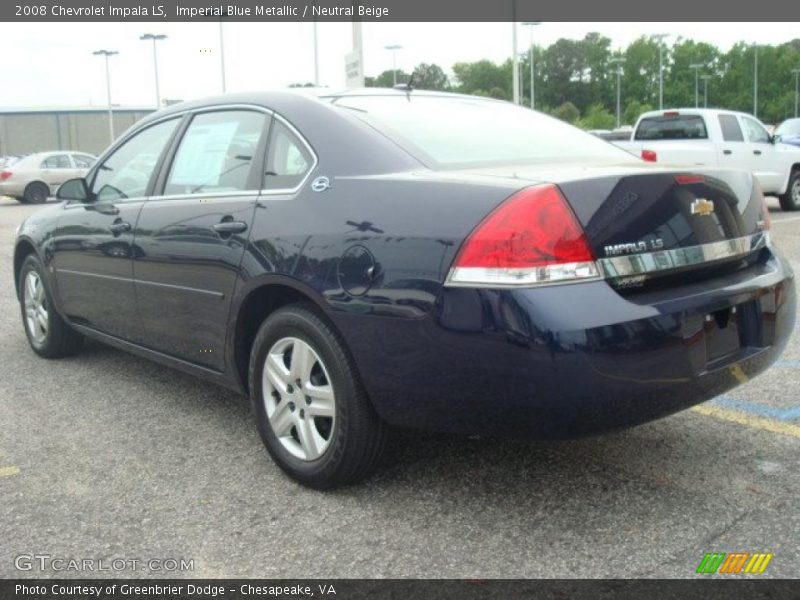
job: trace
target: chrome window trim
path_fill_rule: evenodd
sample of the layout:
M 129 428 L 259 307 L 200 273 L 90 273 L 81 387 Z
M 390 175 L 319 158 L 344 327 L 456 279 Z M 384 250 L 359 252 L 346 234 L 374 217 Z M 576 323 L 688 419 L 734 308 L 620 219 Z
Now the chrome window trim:
M 764 231 L 747 236 L 681 248 L 622 256 L 602 258 L 597 261 L 601 273 L 608 279 L 655 273 L 745 256 L 769 245 L 769 233 Z
M 233 200 L 244 198 L 258 198 L 260 194 L 259 190 L 254 189 L 250 190 L 232 191 L 202 193 L 176 194 L 152 196 L 147 198 L 147 203 L 163 200 L 177 200 L 188 199 L 201 200 L 205 198 L 229 198 Z
M 165 115 L 131 131 L 125 137 L 120 139 L 100 157 L 95 158 L 95 165 L 101 165 L 110 154 L 132 137 L 144 129 L 174 118 L 182 118 L 188 114 L 192 115 L 225 110 L 255 110 L 266 114 L 279 121 L 291 131 L 301 142 L 313 159 L 312 165 L 298 185 L 292 188 L 242 190 L 230 193 L 226 192 L 222 193 L 204 194 L 208 196 L 226 196 L 251 193 L 256 193 L 261 196 L 284 195 L 295 194 L 305 185 L 319 163 L 318 155 L 303 135 L 298 131 L 294 125 L 273 110 L 257 104 L 239 103 L 232 103 L 191 108 Z M 184 195 L 153 195 L 146 199 L 175 198 L 184 196 Z M 201 194 L 194 194 L 189 197 L 196 197 Z
M 317 154 L 305 138 L 293 125 L 280 115 L 273 112 L 273 118 L 280 122 L 290 130 L 296 138 L 300 140 L 313 159 L 312 164 L 301 181 L 294 188 L 268 189 L 259 190 L 262 196 L 283 195 L 289 195 L 298 192 L 306 183 L 316 168 L 319 162 Z M 267 154 L 269 150 L 269 141 L 268 139 L 267 150 Z

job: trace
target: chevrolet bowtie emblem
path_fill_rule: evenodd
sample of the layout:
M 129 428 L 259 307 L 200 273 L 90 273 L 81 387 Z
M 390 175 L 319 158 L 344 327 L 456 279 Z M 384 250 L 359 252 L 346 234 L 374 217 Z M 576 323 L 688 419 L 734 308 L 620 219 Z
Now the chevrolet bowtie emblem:
M 714 210 L 714 202 L 701 198 L 697 198 L 691 205 L 691 214 L 695 215 L 706 216 L 710 215 Z

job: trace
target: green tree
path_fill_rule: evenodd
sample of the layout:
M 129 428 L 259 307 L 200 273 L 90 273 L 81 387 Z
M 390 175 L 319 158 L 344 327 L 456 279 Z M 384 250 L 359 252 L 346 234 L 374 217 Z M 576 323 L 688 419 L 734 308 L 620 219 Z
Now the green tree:
M 412 75 L 413 79 L 413 87 L 417 89 L 445 91 L 450 88 L 449 79 L 441 67 L 435 64 L 420 63 L 414 70 Z
M 652 106 L 648 104 L 644 104 L 635 99 L 629 101 L 625 107 L 622 117 L 623 124 L 634 125 L 641 114 L 653 110 Z
M 394 84 L 394 70 L 386 70 L 376 77 L 365 77 L 365 86 L 369 87 L 392 88 Z M 409 79 L 409 75 L 399 68 L 396 72 L 396 77 L 398 84 L 407 82 Z
M 601 104 L 597 103 L 590 106 L 587 111 L 584 117 L 578 121 L 578 125 L 585 129 L 613 129 L 616 122 L 615 116 Z
M 490 95 L 504 99 L 510 99 L 512 94 L 511 85 L 511 67 L 510 60 L 502 65 L 498 65 L 488 60 L 482 60 L 471 63 L 456 63 L 453 67 L 453 72 L 457 81 L 456 90 L 462 93 L 471 94 L 475 90 L 483 90 L 488 91 Z M 498 95 L 493 94 L 494 90 L 499 90 Z
M 553 116 L 569 123 L 575 123 L 580 117 L 580 111 L 573 103 L 568 101 L 554 109 L 549 113 Z

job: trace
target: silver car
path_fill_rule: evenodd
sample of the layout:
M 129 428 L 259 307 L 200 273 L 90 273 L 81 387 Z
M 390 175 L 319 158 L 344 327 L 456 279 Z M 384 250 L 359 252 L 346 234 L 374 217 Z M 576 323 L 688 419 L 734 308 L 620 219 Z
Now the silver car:
M 43 152 L 29 155 L 3 167 L 0 171 L 0 195 L 11 196 L 23 203 L 44 203 L 50 196 L 54 196 L 59 186 L 67 180 L 84 176 L 97 158 L 89 154 L 78 152 Z

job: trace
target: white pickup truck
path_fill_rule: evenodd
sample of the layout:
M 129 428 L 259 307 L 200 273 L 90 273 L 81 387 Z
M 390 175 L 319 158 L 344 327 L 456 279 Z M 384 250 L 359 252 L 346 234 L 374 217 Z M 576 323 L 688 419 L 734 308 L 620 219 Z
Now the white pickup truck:
M 671 109 L 644 113 L 635 126 L 630 140 L 612 143 L 645 160 L 673 166 L 705 166 L 728 167 L 750 171 L 758 180 L 765 194 L 778 196 L 782 210 L 800 210 L 800 147 L 778 142 L 769 134 L 763 124 L 751 115 L 732 111 L 709 109 Z

